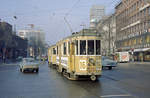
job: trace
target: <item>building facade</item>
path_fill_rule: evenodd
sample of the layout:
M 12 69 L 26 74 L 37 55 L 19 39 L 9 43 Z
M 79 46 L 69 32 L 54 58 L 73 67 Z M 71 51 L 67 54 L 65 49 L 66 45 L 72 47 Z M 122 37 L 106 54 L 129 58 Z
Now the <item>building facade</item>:
M 0 22 L 0 60 L 7 59 L 15 59 L 19 56 L 21 56 L 26 57 L 27 49 L 27 40 L 21 38 L 13 34 L 12 27 L 12 25 L 6 22 Z
M 90 26 L 91 28 L 95 28 L 97 23 L 101 18 L 102 20 L 102 18 L 105 14 L 105 7 L 100 5 L 93 5 L 91 9 L 90 10 Z
M 99 33 L 101 34 L 102 38 L 101 47 L 102 45 L 102 55 L 108 55 L 106 56 L 110 55 L 114 55 L 116 47 L 115 48 L 116 33 L 116 21 L 115 14 L 111 14 L 113 15 L 103 17 L 98 23 L 96 28 Z
M 41 54 L 40 53 L 40 52 L 44 52 L 43 48 L 44 50 L 45 40 L 45 34 L 42 30 L 28 29 L 26 30 L 19 30 L 18 32 L 18 36 L 22 37 L 24 40 L 26 38 L 28 41 L 28 56 L 35 57 Z
M 122 0 L 116 7 L 116 27 L 117 25 L 116 43 L 117 51 L 129 51 L 132 56 L 133 59 L 139 61 L 150 61 L 150 51 L 149 53 L 150 47 L 150 1 L 148 0 Z

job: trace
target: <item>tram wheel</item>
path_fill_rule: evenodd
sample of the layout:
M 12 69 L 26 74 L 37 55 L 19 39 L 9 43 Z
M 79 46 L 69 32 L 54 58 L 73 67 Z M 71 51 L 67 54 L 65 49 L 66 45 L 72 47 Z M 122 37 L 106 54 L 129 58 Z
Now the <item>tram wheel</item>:
M 97 80 L 96 79 L 96 76 L 95 75 L 91 75 L 90 79 L 93 81 Z

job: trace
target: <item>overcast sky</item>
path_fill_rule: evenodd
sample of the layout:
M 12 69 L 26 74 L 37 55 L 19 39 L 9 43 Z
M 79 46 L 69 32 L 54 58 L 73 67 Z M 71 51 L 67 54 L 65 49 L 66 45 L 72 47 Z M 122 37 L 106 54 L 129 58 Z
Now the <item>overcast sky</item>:
M 106 10 L 106 14 L 108 15 L 114 12 L 114 9 L 115 5 L 121 0 L 0 0 L 1 1 L 0 12 L 0 20 L 8 22 L 13 25 L 16 24 L 17 28 L 17 30 L 22 29 L 24 29 L 28 27 L 28 24 L 34 24 L 36 28 L 40 28 L 41 29 L 45 32 L 46 36 L 46 42 L 49 42 L 47 43 L 52 44 L 61 39 L 71 34 L 70 30 L 66 23 L 64 21 L 64 17 L 66 13 L 68 14 L 66 18 L 70 24 L 74 32 L 80 31 L 83 27 L 79 25 L 84 24 L 87 26 L 85 27 L 89 27 L 89 15 L 90 9 L 92 6 L 93 5 L 101 5 L 105 6 Z M 16 20 L 12 17 L 17 15 L 17 19 Z

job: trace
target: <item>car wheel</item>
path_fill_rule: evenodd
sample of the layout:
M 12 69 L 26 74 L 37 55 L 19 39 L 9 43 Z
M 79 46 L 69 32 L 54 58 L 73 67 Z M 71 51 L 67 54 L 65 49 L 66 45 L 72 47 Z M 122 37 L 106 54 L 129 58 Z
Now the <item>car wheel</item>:
M 32 72 L 36 71 L 34 70 L 33 68 Z
M 39 70 L 40 69 L 36 69 L 37 74 Z
M 112 70 L 112 66 L 109 66 L 109 70 Z
M 23 74 L 24 73 L 24 69 L 22 69 Z
M 20 67 L 20 72 L 22 72 L 22 69 Z

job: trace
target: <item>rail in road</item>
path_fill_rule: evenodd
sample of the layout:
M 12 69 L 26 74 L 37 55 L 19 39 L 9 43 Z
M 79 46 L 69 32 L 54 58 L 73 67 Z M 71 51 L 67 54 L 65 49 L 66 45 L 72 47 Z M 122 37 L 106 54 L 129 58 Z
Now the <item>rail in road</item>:
M 150 75 L 149 77 L 150 72 L 149 69 L 150 71 L 150 66 L 148 64 L 149 62 L 143 64 L 143 62 L 141 63 L 123 63 L 119 64 L 116 68 L 110 71 L 108 70 L 104 70 L 103 74 L 102 75 L 103 78 L 113 81 L 121 85 L 122 88 L 127 91 L 130 92 L 131 95 L 136 98 L 149 98 L 150 94 L 149 93 L 150 88 L 148 80 L 149 82 L 150 80 Z
M 78 83 L 77 86 L 81 87 L 83 89 L 87 92 L 94 96 L 96 96 L 96 98 L 123 98 L 121 97 L 126 98 L 139 98 L 131 94 L 125 90 L 120 88 L 120 87 L 109 84 L 103 83 L 105 81 L 113 81 L 116 85 L 117 83 L 115 82 L 119 82 L 119 80 L 112 77 L 106 75 L 102 75 L 101 79 L 100 77 L 98 81 L 94 82 L 90 81 L 92 82 L 89 81 L 85 83 L 89 83 L 87 84 Z M 99 92 L 97 91 L 89 88 L 92 88 L 96 86 L 96 84 L 100 84 L 98 83 L 102 84 L 106 84 L 103 86 L 106 86 L 106 89 L 116 90 L 112 95 L 112 93 L 111 91 L 109 95 L 109 92 L 104 92 L 104 94 L 100 94 L 96 92 Z M 51 68 L 53 68 L 52 66 Z M 69 79 L 68 81 L 70 81 Z M 81 82 L 83 82 L 82 80 Z

